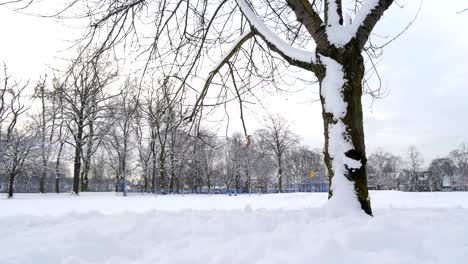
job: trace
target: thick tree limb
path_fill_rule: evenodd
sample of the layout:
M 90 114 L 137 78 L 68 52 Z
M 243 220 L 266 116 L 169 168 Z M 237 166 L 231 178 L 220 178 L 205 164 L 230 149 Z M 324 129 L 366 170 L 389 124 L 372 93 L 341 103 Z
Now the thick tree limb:
M 293 11 L 296 15 L 297 21 L 304 25 L 313 38 L 316 44 L 318 50 L 326 49 L 329 45 L 329 44 L 325 30 L 325 26 L 324 23 L 318 14 L 317 14 L 308 0 L 287 0 L 287 4 Z
M 311 70 L 314 64 L 315 60 L 315 52 L 311 52 L 293 47 L 288 44 L 269 29 L 258 17 L 247 3 L 245 0 L 236 0 L 237 3 L 241 11 L 250 23 L 252 31 L 263 39 L 270 49 L 276 52 L 292 65 L 308 70 Z
M 373 29 L 382 16 L 384 12 L 388 9 L 393 2 L 393 0 L 379 0 L 379 1 L 375 8 L 371 10 L 357 30 L 355 38 L 358 41 L 359 49 L 362 49 L 366 43 Z

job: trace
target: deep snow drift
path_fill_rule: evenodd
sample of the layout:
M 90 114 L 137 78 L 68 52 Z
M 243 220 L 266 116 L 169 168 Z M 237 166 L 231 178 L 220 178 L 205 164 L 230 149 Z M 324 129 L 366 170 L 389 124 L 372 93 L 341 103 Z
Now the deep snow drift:
M 325 193 L 253 195 L 228 196 L 224 195 L 183 195 L 117 197 L 113 194 L 85 194 L 80 197 L 50 194 L 44 195 L 17 195 L 14 200 L 0 199 L 0 263 L 94 263 L 260 263 L 468 263 L 468 193 L 409 193 L 380 191 L 371 193 L 375 217 L 371 218 L 363 214 L 332 217 L 327 214 Z

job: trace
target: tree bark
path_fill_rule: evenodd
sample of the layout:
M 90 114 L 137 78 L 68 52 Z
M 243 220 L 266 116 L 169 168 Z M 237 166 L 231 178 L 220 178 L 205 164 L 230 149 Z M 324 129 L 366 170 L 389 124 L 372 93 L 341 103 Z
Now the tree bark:
M 160 183 L 160 187 L 161 191 L 164 191 L 166 188 L 166 160 L 165 147 L 166 146 L 162 145 L 160 150 L 159 159 L 159 165 Z
M 73 177 L 73 193 L 78 194 L 79 194 L 80 188 L 80 182 L 81 160 L 82 144 L 83 130 L 83 121 L 81 118 L 78 124 L 78 129 L 75 141 L 75 151 Z
M 80 153 L 81 151 L 79 147 L 75 147 L 74 167 L 73 186 L 73 192 L 76 194 L 80 193 L 79 192 L 80 179 L 81 161 Z
M 91 121 L 88 126 L 89 126 L 89 135 L 88 139 L 87 146 L 86 154 L 83 160 L 84 169 L 82 170 L 81 189 L 82 192 L 86 192 L 88 191 L 89 183 L 89 173 L 93 151 L 94 139 L 94 121 Z
M 148 169 L 146 165 L 145 166 L 143 172 L 143 177 L 144 185 L 143 187 L 145 191 L 148 189 Z
M 40 180 L 39 185 L 39 192 L 41 193 L 45 193 L 45 180 L 47 172 L 47 163 L 48 161 L 46 157 L 46 149 L 45 145 L 46 139 L 46 119 L 45 96 L 44 85 L 40 85 L 40 94 L 42 107 L 41 120 L 41 148 L 42 164 Z
M 83 164 L 84 168 L 83 166 L 81 181 L 81 191 L 83 192 L 87 192 L 89 187 L 89 172 L 91 163 L 91 159 L 92 153 L 91 147 L 90 145 L 87 149 L 87 151 Z
M 8 198 L 13 198 L 14 190 L 14 179 L 16 175 L 17 174 L 13 172 L 11 173 L 10 174 L 9 180 L 8 193 Z
M 284 192 L 283 191 L 282 187 L 283 185 L 283 178 L 282 163 L 280 159 L 278 162 L 278 178 L 279 176 L 278 184 L 278 188 L 280 193 Z
M 153 194 L 156 190 L 156 175 L 157 163 L 156 146 L 155 139 L 156 135 L 154 134 L 157 132 L 152 131 L 151 146 L 152 161 L 151 180 L 151 187 Z
M 371 205 L 368 193 L 367 184 L 366 158 L 364 136 L 363 121 L 362 104 L 361 100 L 362 94 L 362 83 L 364 75 L 364 61 L 356 43 L 351 43 L 344 48 L 332 50 L 331 54 L 326 54 L 326 56 L 341 64 L 343 68 L 345 82 L 342 92 L 344 101 L 347 105 L 346 114 L 341 120 L 346 127 L 346 131 L 349 137 L 348 139 L 353 148 L 345 153 L 345 156 L 352 159 L 360 162 L 361 166 L 357 169 L 346 167 L 344 176 L 353 184 L 356 195 L 363 211 L 369 215 L 372 215 Z M 330 186 L 333 187 L 333 181 L 334 173 L 329 148 L 331 138 L 329 136 L 329 126 L 337 123 L 332 114 L 325 111 L 325 100 L 321 95 L 322 111 L 324 126 L 325 145 L 324 158 L 328 170 Z M 320 88 L 322 92 L 322 85 L 325 75 L 324 67 L 323 65 L 315 71 L 320 83 Z M 330 199 L 333 195 L 332 188 L 330 188 L 329 195 Z
M 60 142 L 59 150 L 57 156 L 55 167 L 55 191 L 56 193 L 60 193 L 60 187 L 59 183 L 60 179 L 60 166 L 61 154 L 63 150 L 64 142 L 62 142 L 64 141 Z
M 125 197 L 127 196 L 127 190 L 126 186 L 127 180 L 127 139 L 125 135 L 124 138 L 124 147 L 122 157 L 122 172 L 124 185 L 122 190 L 124 198 Z

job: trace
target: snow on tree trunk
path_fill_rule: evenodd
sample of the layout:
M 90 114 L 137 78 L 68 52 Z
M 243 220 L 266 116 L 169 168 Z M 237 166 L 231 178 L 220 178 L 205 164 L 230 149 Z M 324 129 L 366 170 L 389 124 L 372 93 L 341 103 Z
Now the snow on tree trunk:
M 344 214 L 354 211 L 362 210 L 371 216 L 372 213 L 368 196 L 364 136 L 362 118 L 362 106 L 361 102 L 364 67 L 362 60 L 362 55 L 343 50 L 337 54 L 337 60 L 319 54 L 319 59 L 325 72 L 320 78 L 320 90 L 323 112 L 325 139 L 325 162 L 329 171 L 330 187 L 328 209 L 333 214 Z

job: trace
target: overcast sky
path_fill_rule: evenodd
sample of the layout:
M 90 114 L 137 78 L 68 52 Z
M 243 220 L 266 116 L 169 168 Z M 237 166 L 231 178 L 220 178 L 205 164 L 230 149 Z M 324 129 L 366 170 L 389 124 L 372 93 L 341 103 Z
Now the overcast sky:
M 444 156 L 463 142 L 468 142 L 468 12 L 456 14 L 468 6 L 467 0 L 452 0 L 444 1 L 426 0 L 417 19 L 408 31 L 386 48 L 378 67 L 384 85 L 389 91 L 388 97 L 372 102 L 368 95 L 365 99 L 364 107 L 365 119 L 366 141 L 368 153 L 380 147 L 404 157 L 409 146 L 414 144 L 422 153 L 427 163 L 432 158 Z M 43 73 L 46 65 L 57 66 L 58 58 L 63 57 L 66 52 L 60 52 L 70 46 L 69 40 L 79 36 L 80 30 L 63 26 L 51 19 L 37 18 L 12 12 L 4 7 L 0 7 L 0 61 L 7 62 L 11 74 L 34 81 Z M 314 148 L 323 147 L 323 127 L 320 104 L 310 102 L 317 94 L 317 88 L 306 89 L 294 94 L 265 95 L 265 107 L 272 113 L 278 113 L 292 122 L 292 129 L 303 138 L 306 144 Z M 413 0 L 399 1 L 403 9 L 394 4 L 384 16 L 376 31 L 380 35 L 394 35 L 407 25 L 415 15 L 420 1 Z M 257 128 L 262 116 L 267 111 L 257 106 L 250 109 L 247 126 L 249 130 Z M 233 119 L 230 131 L 239 129 L 239 122 Z

